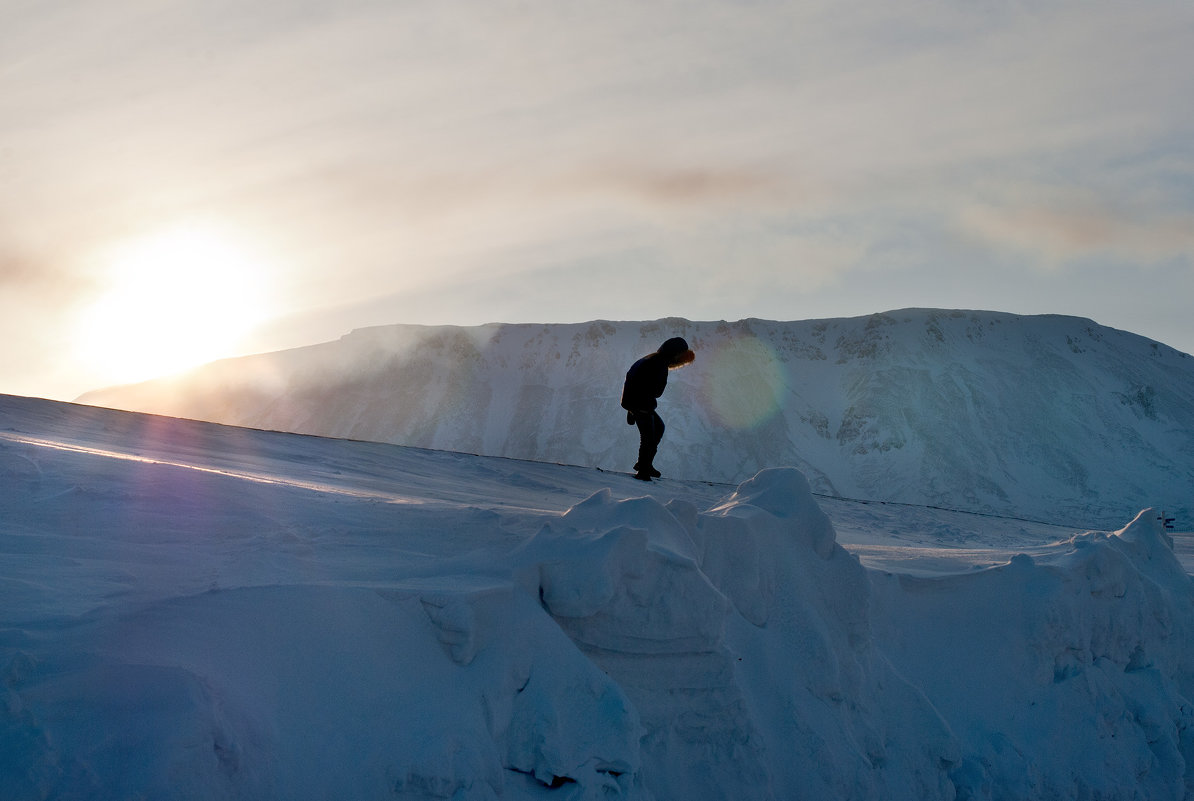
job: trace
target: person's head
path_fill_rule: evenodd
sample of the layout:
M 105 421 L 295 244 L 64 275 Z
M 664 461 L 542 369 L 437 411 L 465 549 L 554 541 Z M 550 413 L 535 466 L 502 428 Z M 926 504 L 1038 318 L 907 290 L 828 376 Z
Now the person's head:
M 667 362 L 670 369 L 675 369 L 691 363 L 695 358 L 695 354 L 689 347 L 687 342 L 681 337 L 674 337 L 664 342 L 657 351 Z

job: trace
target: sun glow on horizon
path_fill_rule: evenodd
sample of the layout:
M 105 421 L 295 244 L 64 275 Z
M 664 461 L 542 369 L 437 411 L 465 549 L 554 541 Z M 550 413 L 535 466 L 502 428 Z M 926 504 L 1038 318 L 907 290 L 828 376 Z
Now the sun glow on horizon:
M 232 354 L 239 343 L 270 316 L 265 303 L 266 264 L 234 236 L 220 229 L 195 226 L 177 226 L 121 245 L 105 256 L 104 288 L 80 316 L 75 334 L 77 356 L 104 381 L 127 383 L 179 372 Z

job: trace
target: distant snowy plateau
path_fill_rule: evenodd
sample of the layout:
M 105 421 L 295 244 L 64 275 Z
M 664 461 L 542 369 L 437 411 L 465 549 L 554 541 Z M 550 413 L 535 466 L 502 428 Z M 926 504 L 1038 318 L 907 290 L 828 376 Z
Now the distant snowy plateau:
M 1152 505 L 1188 521 L 1194 508 L 1194 358 L 1162 344 L 1076 317 L 911 309 L 856 318 L 785 322 L 692 322 L 681 319 L 553 325 L 489 325 L 467 328 L 399 325 L 358 330 L 332 343 L 214 363 L 178 378 L 89 393 L 81 402 L 252 427 L 623 470 L 633 465 L 638 435 L 617 405 L 624 373 L 632 362 L 672 336 L 685 336 L 698 354 L 695 364 L 673 373 L 659 408 L 668 428 L 656 465 L 669 477 L 738 482 L 767 467 L 796 466 L 819 494 L 930 505 L 1108 527 Z

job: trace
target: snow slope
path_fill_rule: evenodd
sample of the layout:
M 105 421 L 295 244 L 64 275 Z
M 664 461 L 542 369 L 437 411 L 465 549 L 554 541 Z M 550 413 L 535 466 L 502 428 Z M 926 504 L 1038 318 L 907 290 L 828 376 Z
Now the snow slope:
M 648 483 L 594 469 L 257 431 L 0 395 L 0 798 L 803 799 L 1184 798 L 1194 782 L 1191 693 L 1194 688 L 1194 607 L 1190 580 L 1149 510 L 1112 534 L 891 504 L 861 504 L 813 495 L 802 474 L 788 467 L 763 471 L 737 486 L 676 480 Z
M 1194 359 L 1156 342 L 1081 318 L 912 309 L 858 318 L 804 321 L 593 323 L 570 325 L 490 325 L 473 328 L 394 326 L 354 331 L 337 342 L 216 363 L 180 378 L 90 393 L 82 402 L 255 427 L 626 470 L 635 458 L 636 436 L 617 404 L 628 364 L 674 334 L 686 337 L 699 354 L 695 364 L 674 373 L 661 407 L 669 429 L 657 464 L 668 476 L 738 482 L 766 467 L 796 465 L 819 492 L 855 498 L 905 502 L 1046 519 L 1073 519 L 1076 525 L 1112 527 L 1146 506 L 1162 507 L 1188 522 L 1194 505 Z

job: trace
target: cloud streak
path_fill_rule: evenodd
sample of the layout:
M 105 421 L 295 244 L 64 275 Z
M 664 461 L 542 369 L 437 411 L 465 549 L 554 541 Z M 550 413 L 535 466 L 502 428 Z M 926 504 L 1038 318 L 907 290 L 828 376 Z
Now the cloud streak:
M 1101 256 L 1109 256 L 1143 266 L 1178 259 L 1194 264 L 1194 214 L 1156 212 L 1143 215 L 1136 215 L 1096 203 L 1078 201 L 1069 203 L 1030 202 L 1014 206 L 974 205 L 963 210 L 960 219 L 963 229 L 978 236 L 991 246 L 1037 254 L 1043 265 L 1054 268 L 1079 259 Z

